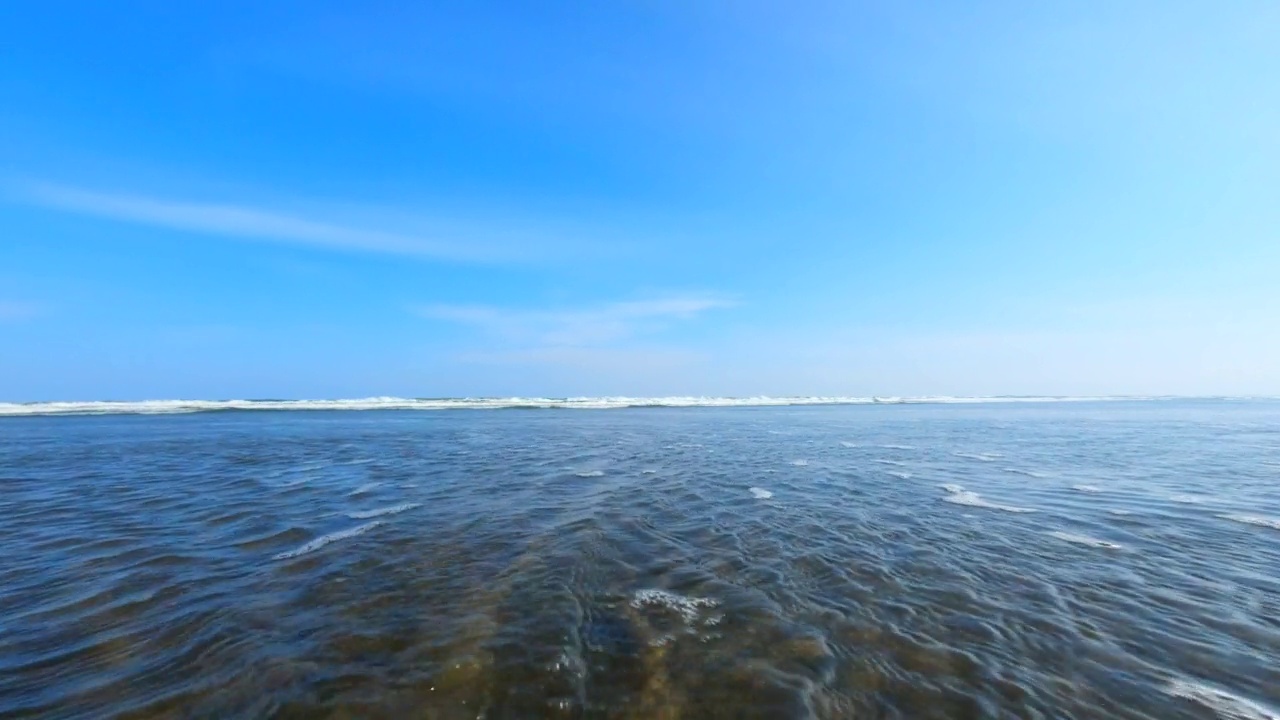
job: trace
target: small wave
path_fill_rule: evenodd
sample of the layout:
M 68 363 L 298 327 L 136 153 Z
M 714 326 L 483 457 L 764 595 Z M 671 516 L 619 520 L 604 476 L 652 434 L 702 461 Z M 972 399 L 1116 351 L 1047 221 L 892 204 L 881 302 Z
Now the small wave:
M 1180 494 L 1169 497 L 1169 499 L 1174 502 L 1185 504 L 1202 504 L 1211 499 L 1210 497 L 1201 495 L 1187 494 Z
M 1218 517 L 1240 523 L 1280 530 L 1280 519 L 1272 518 L 1263 516 L 1244 514 L 1223 514 Z
M 966 490 L 961 486 L 950 484 L 941 486 L 950 494 L 942 500 L 953 504 L 1018 513 L 1033 513 L 1035 509 L 993 503 L 982 498 L 978 494 Z
M 1072 489 L 1080 492 L 1089 493 L 1099 493 L 1103 492 L 1101 488 L 1095 485 L 1081 484 L 1072 485 Z
M 883 444 L 879 446 L 880 448 L 894 450 L 912 450 L 916 447 L 911 445 L 898 444 Z
M 950 493 L 958 493 L 965 492 L 965 488 L 960 485 L 948 483 L 942 484 L 939 487 Z
M 353 490 L 347 495 L 351 496 L 355 496 L 368 493 L 380 486 L 381 482 L 371 482 L 360 486 Z
M 656 474 L 658 471 L 654 469 L 645 469 L 641 471 L 641 474 L 646 475 Z
M 773 497 L 773 493 L 771 491 L 757 487 L 751 487 L 749 491 L 755 499 L 769 499 Z
M 906 463 L 901 461 L 889 459 L 875 459 L 874 461 L 881 464 L 901 467 L 906 466 Z
M 640 609 L 648 607 L 656 607 L 671 611 L 677 614 L 688 624 L 692 624 L 698 619 L 701 610 L 717 607 L 719 603 L 709 598 L 685 596 L 659 589 L 646 589 L 638 591 L 634 594 L 630 604 L 633 608 Z
M 1121 545 L 1083 535 L 1059 531 L 1050 531 L 1049 535 L 1067 542 L 1084 545 L 1091 547 L 1116 550 L 1123 549 Z
M 1110 514 L 1120 516 L 1127 516 L 1133 514 L 1131 511 L 1123 509 L 1109 509 L 1107 512 Z
M 912 476 L 912 474 L 908 472 L 898 471 L 886 471 L 886 474 L 899 479 L 906 480 L 910 479 Z
M 600 470 L 591 470 L 587 471 L 581 471 L 573 473 L 578 477 L 585 478 L 591 478 L 600 477 L 604 476 L 604 472 Z
M 413 502 L 364 511 L 348 512 L 347 517 L 354 519 L 367 519 L 387 515 L 398 514 L 418 507 L 422 504 Z
M 951 454 L 957 457 L 963 457 L 970 460 L 979 460 L 985 462 L 994 462 L 1005 456 L 997 453 L 999 452 L 960 452 L 958 451 Z
M 274 556 L 275 560 L 289 559 L 310 553 L 338 541 L 361 535 L 384 523 L 381 521 L 374 521 L 356 527 L 320 536 L 291 551 L 282 552 Z
M 1035 471 L 1012 467 L 1006 467 L 1002 469 L 1007 472 L 1033 478 L 1041 479 L 1048 478 L 1047 474 Z
M 1195 702 L 1215 712 L 1218 716 L 1227 720 L 1280 720 L 1280 712 L 1253 701 L 1209 685 L 1181 680 L 1175 680 L 1166 689 L 1167 694 Z
M 858 448 L 862 446 L 860 444 L 849 441 L 840 441 L 840 446 L 847 448 Z
M 798 459 L 792 461 L 791 464 L 798 467 L 804 467 L 809 465 L 809 461 L 806 459 Z

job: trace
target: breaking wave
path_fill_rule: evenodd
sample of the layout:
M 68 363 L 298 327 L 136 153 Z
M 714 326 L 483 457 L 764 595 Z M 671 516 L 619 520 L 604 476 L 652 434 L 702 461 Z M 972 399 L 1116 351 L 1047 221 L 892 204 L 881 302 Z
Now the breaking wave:
M 308 554 L 335 542 L 361 535 L 383 524 L 383 521 L 373 521 L 356 527 L 323 535 L 291 551 L 281 552 L 272 557 L 276 560 L 285 560 Z
M 1220 717 L 1232 720 L 1280 720 L 1280 712 L 1246 698 L 1206 684 L 1176 680 L 1170 684 L 1166 690 L 1170 695 L 1197 703 L 1213 711 Z

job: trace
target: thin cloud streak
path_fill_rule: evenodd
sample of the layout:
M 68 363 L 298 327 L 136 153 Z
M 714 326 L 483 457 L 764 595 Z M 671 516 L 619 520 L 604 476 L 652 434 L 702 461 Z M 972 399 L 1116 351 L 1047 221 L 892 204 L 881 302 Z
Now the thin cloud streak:
M 485 246 L 483 242 L 447 242 L 410 234 L 383 231 L 309 219 L 241 205 L 170 200 L 147 196 L 101 192 L 49 183 L 36 182 L 20 185 L 15 195 L 18 199 L 37 206 L 133 223 L 240 239 L 315 247 L 325 249 L 412 256 L 427 259 L 467 262 L 505 262 L 525 253 Z
M 546 347 L 575 347 L 598 346 L 629 339 L 638 335 L 661 331 L 674 322 L 690 320 L 707 311 L 732 307 L 734 303 L 726 299 L 708 296 L 691 296 L 617 302 L 589 308 L 527 311 L 479 305 L 459 305 L 439 304 L 419 306 L 412 309 L 421 317 L 469 326 L 502 341 Z

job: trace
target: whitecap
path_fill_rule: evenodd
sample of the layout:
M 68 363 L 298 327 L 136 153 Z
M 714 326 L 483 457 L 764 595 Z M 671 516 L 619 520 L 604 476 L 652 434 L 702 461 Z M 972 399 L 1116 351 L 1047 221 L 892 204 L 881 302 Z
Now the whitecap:
M 896 471 L 886 471 L 886 474 L 899 479 L 906 480 L 910 479 L 912 476 L 912 474 L 908 472 Z
M 698 619 L 701 610 L 717 607 L 719 603 L 709 598 L 685 596 L 659 589 L 644 589 L 636 592 L 630 603 L 631 607 L 638 609 L 649 607 L 656 607 L 671 611 L 677 614 L 688 624 L 692 624 Z
M 1042 479 L 1048 477 L 1047 474 L 1035 471 L 1012 467 L 1005 467 L 1003 470 L 1010 473 L 1021 475 L 1033 478 Z
M 422 504 L 413 502 L 364 511 L 347 512 L 348 517 L 354 519 L 367 519 L 387 515 L 398 514 L 418 507 Z
M 848 441 L 840 441 L 840 446 L 847 448 L 857 448 L 861 447 L 860 444 Z
M 591 478 L 600 477 L 604 476 L 604 472 L 600 470 L 592 470 L 588 471 L 579 471 L 574 474 L 578 477 L 585 478 Z
M 1280 519 L 1256 515 L 1242 514 L 1223 514 L 1218 517 L 1240 523 L 1280 530 Z
M 381 521 L 373 521 L 356 527 L 320 536 L 291 551 L 283 552 L 273 556 L 277 560 L 288 559 L 304 555 L 341 540 L 361 535 L 384 523 Z
M 795 466 L 800 467 L 808 466 L 809 464 L 808 459 L 798 459 L 792 461 L 791 464 Z
M 1133 514 L 1131 511 L 1123 509 L 1109 509 L 1107 512 L 1113 515 L 1122 516 L 1127 516 Z
M 1089 493 L 1101 493 L 1102 489 L 1098 486 L 1085 484 L 1077 484 L 1072 486 L 1072 489 L 1080 492 Z
M 958 485 L 948 484 L 942 486 L 950 494 L 942 500 L 953 504 L 1018 513 L 1033 513 L 1035 509 L 993 503 L 982 498 L 976 493 L 969 491 Z
M 354 496 L 367 493 L 380 486 L 381 482 L 371 482 L 360 486 L 350 492 L 348 496 Z
M 1052 531 L 1047 534 L 1064 541 L 1084 545 L 1091 547 L 1116 550 L 1123 549 L 1121 545 L 1083 535 L 1059 531 Z
M 769 499 L 773 497 L 773 493 L 771 491 L 757 487 L 751 487 L 749 491 L 755 499 Z
M 965 488 L 963 486 L 955 484 L 948 483 L 946 484 L 942 484 L 938 486 L 950 493 L 960 493 L 965 491 Z
M 1280 712 L 1251 700 L 1209 685 L 1189 681 L 1175 680 L 1166 689 L 1167 694 L 1195 702 L 1213 711 L 1220 717 L 1229 720 L 1280 720 Z
M 645 469 L 641 471 L 641 474 L 646 475 L 656 474 L 658 470 L 652 469 Z
M 880 448 L 894 450 L 911 450 L 915 449 L 915 446 L 899 444 L 883 444 L 879 446 Z
M 878 463 L 888 465 L 897 466 L 901 467 L 906 465 L 906 463 L 901 461 L 889 459 L 875 459 L 874 461 Z

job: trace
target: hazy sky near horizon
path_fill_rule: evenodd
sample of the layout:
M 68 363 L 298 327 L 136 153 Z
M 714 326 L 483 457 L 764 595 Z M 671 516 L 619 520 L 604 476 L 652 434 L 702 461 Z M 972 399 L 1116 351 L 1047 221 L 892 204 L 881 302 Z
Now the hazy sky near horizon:
M 1280 394 L 1280 4 L 1269 2 L 767 2 L 615 3 L 56 2 L 0 4 L 0 400 L 526 395 Z

